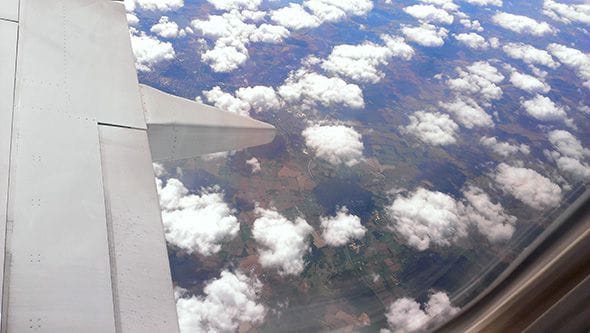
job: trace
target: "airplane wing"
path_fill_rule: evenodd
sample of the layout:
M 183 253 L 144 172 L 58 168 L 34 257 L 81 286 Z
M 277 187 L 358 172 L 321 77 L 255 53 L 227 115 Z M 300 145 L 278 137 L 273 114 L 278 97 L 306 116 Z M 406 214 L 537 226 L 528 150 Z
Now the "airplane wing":
M 139 86 L 122 2 L 103 0 L 1 0 L 0 5 L 0 171 L 0 235 L 2 269 L 2 332 L 178 332 L 178 327 L 168 260 L 152 166 L 152 156 L 162 160 L 191 157 L 220 150 L 237 149 L 269 142 L 274 136 L 274 128 L 269 125 L 165 94 L 148 87 Z

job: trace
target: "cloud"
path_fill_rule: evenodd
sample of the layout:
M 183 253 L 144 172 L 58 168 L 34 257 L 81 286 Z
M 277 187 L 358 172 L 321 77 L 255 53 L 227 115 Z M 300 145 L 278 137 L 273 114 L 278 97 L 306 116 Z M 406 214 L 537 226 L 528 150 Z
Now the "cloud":
M 468 3 L 480 6 L 499 6 L 499 7 L 503 6 L 503 1 L 501 0 L 462 0 Z
M 276 211 L 269 209 L 269 210 L 258 207 L 255 211 L 259 217 L 255 220 L 252 231 L 252 235 L 255 241 L 263 247 L 259 250 L 260 256 L 259 261 L 263 267 L 277 267 L 280 275 L 296 275 L 302 272 L 305 264 L 303 257 L 309 250 L 308 236 L 312 233 L 313 229 L 303 218 L 297 218 L 292 222 Z
M 252 157 L 252 158 L 246 161 L 246 164 L 251 167 L 253 175 L 255 173 L 259 173 L 261 170 L 261 165 L 258 159 L 254 157 Z
M 250 278 L 240 272 L 233 273 L 223 270 L 219 278 L 208 281 L 203 290 L 204 296 L 179 297 L 176 304 L 180 329 L 181 333 L 206 332 L 237 332 L 240 323 L 258 324 L 263 322 L 266 312 L 265 307 L 258 302 L 262 286 L 259 280 Z
M 590 89 L 590 55 L 582 52 L 576 49 L 567 47 L 563 45 L 552 43 L 547 48 L 555 57 L 565 65 L 571 68 L 576 71 L 577 76 L 584 81 L 583 84 L 586 88 Z
M 439 145 L 447 145 L 456 143 L 456 133 L 458 129 L 458 125 L 446 114 L 422 111 L 418 111 L 409 116 L 410 120 L 410 124 L 403 128 L 403 132 L 413 135 L 425 143 L 436 146 Z
M 170 178 L 163 187 L 161 181 L 157 181 L 166 240 L 170 243 L 190 253 L 197 252 L 206 256 L 214 254 L 221 250 L 221 244 L 236 237 L 239 231 L 240 227 L 234 211 L 223 201 L 223 193 L 219 187 L 204 188 L 200 190 L 198 194 L 189 194 L 189 192 L 178 179 Z
M 563 121 L 567 124 L 572 124 L 571 119 L 567 118 L 567 114 L 564 108 L 555 104 L 550 98 L 538 94 L 531 99 L 522 101 L 521 104 L 527 113 L 534 118 L 543 121 Z
M 556 32 L 548 23 L 544 22 L 540 22 L 526 16 L 518 15 L 503 12 L 499 12 L 492 16 L 492 21 L 498 25 L 504 28 L 520 34 L 529 34 L 535 36 L 542 36 L 548 34 Z
M 414 54 L 413 48 L 406 44 L 404 38 L 382 35 L 381 37 L 385 42 L 384 46 L 369 42 L 358 45 L 336 45 L 327 59 L 322 62 L 321 67 L 328 72 L 346 77 L 356 81 L 367 83 L 376 83 L 385 76 L 379 69 L 380 66 L 387 65 L 390 60 L 394 57 L 400 57 L 408 61 Z
M 171 22 L 167 16 L 162 16 L 157 24 L 153 25 L 150 30 L 151 32 L 156 34 L 161 37 L 166 38 L 176 38 L 179 33 L 179 28 L 176 22 Z
M 342 207 L 336 214 L 334 217 L 320 217 L 322 232 L 322 237 L 328 245 L 336 247 L 345 245 L 354 239 L 359 239 L 363 237 L 367 230 L 361 223 L 361 219 L 357 216 L 350 214 L 349 213 L 346 207 Z
M 485 39 L 484 37 L 476 33 L 459 33 L 461 34 L 454 35 L 455 39 L 461 43 L 473 49 L 485 49 L 489 48 L 489 44 Z
M 176 56 L 175 51 L 171 43 L 161 41 L 155 37 L 146 35 L 144 32 L 139 33 L 131 31 L 131 39 L 132 47 L 136 60 L 136 66 L 138 70 L 146 72 L 151 71 L 153 66 L 165 60 L 173 60 Z
M 510 57 L 514 59 L 519 59 L 523 61 L 528 64 L 535 64 L 542 65 L 546 66 L 550 68 L 556 68 L 560 66 L 547 51 L 539 49 L 527 44 L 519 43 L 508 43 L 503 46 L 503 51 Z
M 421 251 L 428 249 L 433 244 L 441 246 L 449 246 L 459 238 L 467 235 L 467 226 L 461 217 L 463 209 L 462 205 L 449 195 L 440 192 L 432 191 L 422 188 L 418 188 L 415 192 L 411 193 L 407 196 L 399 195 L 387 209 L 392 221 L 391 229 L 406 240 L 409 245 Z
M 206 0 L 210 3 L 213 4 L 216 9 L 229 11 L 236 9 L 242 10 L 240 9 L 257 10 L 263 0 Z
M 559 3 L 555 1 L 551 0 L 545 0 L 543 4 L 543 13 L 548 16 L 557 21 L 569 24 L 576 22 L 590 24 L 590 4 L 569 4 Z
M 454 101 L 449 103 L 441 102 L 439 103 L 442 108 L 454 115 L 458 122 L 467 128 L 480 127 L 493 127 L 494 123 L 491 116 L 484 111 L 474 100 L 468 97 L 457 97 Z
M 550 180 L 532 169 L 521 167 L 515 167 L 502 163 L 498 165 L 494 178 L 496 182 L 502 189 L 527 205 L 535 209 L 540 209 L 554 207 L 558 205 L 561 200 L 561 188 Z
M 546 83 L 533 76 L 514 71 L 510 77 L 510 82 L 516 87 L 530 93 L 546 93 L 550 91 L 551 87 Z
M 463 217 L 476 226 L 480 233 L 487 237 L 490 242 L 498 242 L 507 240 L 511 238 L 515 229 L 516 217 L 510 215 L 506 213 L 500 203 L 494 204 L 487 193 L 483 192 L 479 187 L 470 186 L 462 193 L 466 199 L 467 203 Z
M 135 2 L 138 6 L 144 10 L 155 11 L 171 11 L 181 9 L 184 5 L 184 0 L 135 0 Z
M 460 7 L 451 0 L 419 0 L 419 2 L 434 5 L 451 12 L 458 11 Z
M 290 3 L 288 6 L 280 8 L 271 12 L 270 15 L 273 22 L 290 29 L 297 30 L 317 27 L 326 22 L 336 22 L 353 15 L 366 15 L 373 7 L 373 2 L 369 0 L 307 0 L 302 4 Z
M 505 241 L 511 238 L 515 229 L 516 218 L 506 213 L 501 204 L 492 202 L 489 195 L 476 186 L 469 185 L 462 191 L 464 198 L 456 199 L 447 194 L 420 188 L 406 196 L 398 195 L 387 209 L 392 223 L 390 227 L 405 240 L 411 246 L 421 251 L 428 249 L 432 245 L 449 246 L 455 243 L 459 238 L 467 236 L 467 227 L 472 225 L 491 242 L 498 242 Z
M 357 164 L 362 160 L 364 147 L 361 134 L 355 131 L 354 128 L 340 125 L 313 125 L 306 128 L 302 133 L 305 140 L 306 146 L 312 149 L 317 157 L 326 161 L 334 165 L 338 165 L 343 163 L 349 166 L 353 166 Z
M 452 24 L 454 19 L 453 15 L 449 14 L 446 10 L 436 7 L 432 5 L 425 5 L 417 4 L 419 5 L 408 6 L 403 9 L 406 13 L 424 22 L 436 22 L 446 24 Z
M 555 130 L 548 133 L 549 140 L 555 149 L 554 151 L 546 151 L 546 155 L 551 159 L 554 160 L 560 170 L 571 175 L 578 180 L 585 180 L 590 179 L 590 166 L 585 161 L 590 154 L 590 150 L 584 148 L 579 140 L 575 136 L 568 132 L 563 130 Z
M 282 102 L 272 87 L 262 86 L 247 87 L 241 88 L 236 91 L 235 96 L 229 93 L 223 91 L 217 86 L 208 91 L 203 91 L 203 95 L 208 103 L 211 103 L 218 108 L 245 116 L 249 116 L 251 111 L 257 112 L 270 111 L 275 110 L 281 107 Z
M 410 333 L 423 332 L 427 331 L 437 324 L 449 319 L 459 311 L 459 308 L 453 307 L 447 294 L 443 292 L 434 292 L 430 297 L 428 302 L 422 306 L 414 299 L 404 297 L 396 300 L 389 305 L 385 314 L 390 329 L 381 330 L 382 333 Z
M 448 30 L 444 28 L 437 28 L 436 26 L 429 24 L 421 24 L 423 25 L 413 27 L 407 26 L 402 26 L 402 32 L 408 40 L 412 41 L 426 47 L 438 47 L 444 45 L 444 40 L 448 34 Z
M 466 69 L 457 68 L 456 70 L 459 75 L 459 78 L 449 79 L 447 82 L 450 88 L 455 91 L 463 93 L 481 96 L 485 101 L 487 101 L 498 99 L 503 95 L 502 89 L 496 85 L 504 80 L 504 76 L 493 66 L 489 62 L 483 61 L 478 61 L 466 67 Z
M 517 145 L 499 141 L 494 137 L 487 137 L 485 136 L 480 139 L 480 143 L 484 146 L 489 148 L 497 154 L 503 157 L 508 157 L 519 152 L 526 155 L 530 154 L 530 147 L 524 144 Z
M 301 102 L 310 107 L 321 105 L 325 107 L 332 107 L 336 105 L 341 105 L 355 109 L 359 109 L 364 107 L 364 100 L 362 90 L 358 85 L 350 84 L 339 78 L 330 78 L 304 69 L 300 69 L 290 73 L 283 85 L 278 88 L 279 95 L 286 101 L 292 103 Z
M 205 20 L 196 19 L 191 21 L 192 28 L 203 36 L 214 40 L 214 47 L 208 50 L 201 55 L 201 59 L 205 62 L 210 65 L 213 70 L 217 72 L 229 72 L 235 70 L 249 58 L 249 53 L 247 48 L 251 42 L 279 43 L 289 36 L 289 31 L 284 27 L 265 24 L 258 25 L 244 22 L 251 18 L 245 13 L 234 10 L 220 15 L 211 15 Z
M 290 29 L 296 30 L 309 28 L 313 28 L 317 27 L 322 24 L 319 18 L 313 15 L 306 11 L 304 7 L 300 4 L 290 3 L 288 6 L 272 11 L 270 15 L 273 22 Z

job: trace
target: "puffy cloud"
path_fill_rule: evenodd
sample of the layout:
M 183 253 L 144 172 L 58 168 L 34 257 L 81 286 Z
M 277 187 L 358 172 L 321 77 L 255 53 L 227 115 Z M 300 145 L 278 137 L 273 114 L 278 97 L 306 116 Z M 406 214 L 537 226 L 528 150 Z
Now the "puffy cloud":
M 337 105 L 343 105 L 350 108 L 359 109 L 364 107 L 364 100 L 362 90 L 358 85 L 350 84 L 339 78 L 330 78 L 304 69 L 300 69 L 291 73 L 285 81 L 283 85 L 278 88 L 279 95 L 287 102 L 302 102 L 306 105 L 312 107 L 318 105 L 329 107 Z
M 546 153 L 550 158 L 554 160 L 560 170 L 573 176 L 577 179 L 583 180 L 590 179 L 590 166 L 585 161 L 588 156 L 590 156 L 590 150 L 584 148 L 579 140 L 569 132 L 561 130 L 555 130 L 548 133 L 549 140 L 555 149 L 554 151 L 546 151 Z
M 175 58 L 175 52 L 171 43 L 161 41 L 155 37 L 146 35 L 144 32 L 138 33 L 131 32 L 131 39 L 132 47 L 136 60 L 136 66 L 138 70 L 149 72 L 153 66 L 165 60 L 171 60 Z
M 170 21 L 167 16 L 162 16 L 157 24 L 153 25 L 150 30 L 151 32 L 156 34 L 164 38 L 176 38 L 179 33 L 179 28 L 177 23 Z
M 519 59 L 523 61 L 528 64 L 534 64 L 543 65 L 552 68 L 557 68 L 560 64 L 554 60 L 552 56 L 548 52 L 544 50 L 538 49 L 530 45 L 521 43 L 508 43 L 503 46 L 503 51 L 510 57 L 514 59 Z
M 235 9 L 240 9 L 257 10 L 263 0 L 206 0 L 210 3 L 213 4 L 216 9 L 225 10 L 227 11 Z
M 498 99 L 503 95 L 502 89 L 496 85 L 503 81 L 504 77 L 496 68 L 487 62 L 483 61 L 479 61 L 467 66 L 465 70 L 458 68 L 456 70 L 459 75 L 459 78 L 449 79 L 447 82 L 450 88 L 455 91 L 470 94 L 479 95 L 486 101 Z
M 422 24 L 422 25 L 413 27 L 407 26 L 402 27 L 402 32 L 409 40 L 417 43 L 423 46 L 428 47 L 438 47 L 444 45 L 444 40 L 448 34 L 448 30 L 444 28 L 437 28 L 436 26 L 429 24 Z
M 584 81 L 584 86 L 590 89 L 590 55 L 584 53 L 579 50 L 562 45 L 553 43 L 548 46 L 549 52 L 565 65 L 571 68 L 576 71 L 577 76 Z
M 269 210 L 258 207 L 255 212 L 260 216 L 255 220 L 252 231 L 253 238 L 261 245 L 259 261 L 263 267 L 277 267 L 281 275 L 296 275 L 302 272 L 305 264 L 303 257 L 309 250 L 308 236 L 312 233 L 313 229 L 303 218 L 296 218 L 293 223 L 275 210 Z
M 447 103 L 441 102 L 440 106 L 447 111 L 453 114 L 459 123 L 470 129 L 474 127 L 493 127 L 494 123 L 491 116 L 484 111 L 474 100 L 468 97 L 457 97 L 453 102 Z
M 497 154 L 504 157 L 508 157 L 513 154 L 515 154 L 519 152 L 523 154 L 530 154 L 530 147 L 524 144 L 517 145 L 499 141 L 494 137 L 485 137 L 485 136 L 480 139 L 480 143 L 484 146 L 489 148 Z
M 542 209 L 557 206 L 561 200 L 562 191 L 560 187 L 549 179 L 543 176 L 534 170 L 522 167 L 515 167 L 502 163 L 498 165 L 494 178 L 496 182 L 503 190 L 534 209 Z
M 259 280 L 250 278 L 240 272 L 232 273 L 228 271 L 222 271 L 220 277 L 207 283 L 203 290 L 205 295 L 188 297 L 179 295 L 176 304 L 180 329 L 181 333 L 206 332 L 237 332 L 240 323 L 258 324 L 264 320 L 266 309 L 262 304 L 257 303 L 262 286 Z
M 447 145 L 456 143 L 456 133 L 458 129 L 458 125 L 446 114 L 420 111 L 419 111 L 409 116 L 410 120 L 410 124 L 403 128 L 403 131 L 408 134 L 414 135 L 423 142 L 432 145 Z
M 171 11 L 181 9 L 184 5 L 184 0 L 135 0 L 135 3 L 141 8 L 145 10 L 154 11 Z
M 157 181 L 166 240 L 170 243 L 190 253 L 197 252 L 203 255 L 210 255 L 220 251 L 222 243 L 235 237 L 240 228 L 237 218 L 233 215 L 234 211 L 224 202 L 223 195 L 219 187 L 205 188 L 200 190 L 199 194 L 189 194 L 189 192 L 178 179 L 170 178 L 163 187 L 161 181 Z
M 459 311 L 459 308 L 453 307 L 447 294 L 443 292 L 436 292 L 431 295 L 427 304 L 423 305 L 424 311 L 418 302 L 413 299 L 404 297 L 396 300 L 389 305 L 385 315 L 390 329 L 381 330 L 382 333 L 414 333 L 427 331 L 437 324 L 448 319 Z
M 440 192 L 432 191 L 422 188 L 418 188 L 415 192 L 411 193 L 407 196 L 399 195 L 387 209 L 392 221 L 391 229 L 405 239 L 410 246 L 422 251 L 427 249 L 433 244 L 441 246 L 448 246 L 459 238 L 467 235 L 467 226 L 461 217 L 463 209 L 462 205 L 449 195 Z
M 480 233 L 487 237 L 489 241 L 494 242 L 504 241 L 511 238 L 515 229 L 514 225 L 517 221 L 516 217 L 510 215 L 506 213 L 500 203 L 493 204 L 488 194 L 484 192 L 479 188 L 470 185 L 463 193 L 467 201 L 464 216 L 468 221 L 476 226 Z
M 408 14 L 422 21 L 427 22 L 436 22 L 446 24 L 452 24 L 454 19 L 453 15 L 450 14 L 445 10 L 441 8 L 438 8 L 432 5 L 423 5 L 419 4 L 406 7 L 403 10 Z
M 518 15 L 502 12 L 498 12 L 492 17 L 492 21 L 498 25 L 506 29 L 510 30 L 514 32 L 519 33 L 529 34 L 535 36 L 542 36 L 549 33 L 553 33 L 554 29 L 546 22 L 540 22 L 526 16 Z
M 233 95 L 229 93 L 223 92 L 219 86 L 217 86 L 208 91 L 203 91 L 204 96 L 209 103 L 213 103 L 214 106 L 226 111 L 236 113 L 241 115 L 248 116 L 251 107 L 249 103 L 233 96 Z
M 127 21 L 129 26 L 131 27 L 136 26 L 138 25 L 140 21 L 138 17 L 135 14 L 131 13 L 127 13 L 126 16 Z
M 533 76 L 514 71 L 510 77 L 510 82 L 516 87 L 530 93 L 546 93 L 552 88 L 544 82 Z
M 357 216 L 350 214 L 346 208 L 347 207 L 342 207 L 336 214 L 334 217 L 320 217 L 322 232 L 322 236 L 328 245 L 335 247 L 345 245 L 354 239 L 359 239 L 363 237 L 367 230 L 361 223 L 361 219 Z
M 577 22 L 581 23 L 590 24 L 590 4 L 569 4 L 559 3 L 555 1 L 551 0 L 545 0 L 543 4 L 543 13 L 548 16 L 557 21 L 565 23 L 570 23 Z
M 387 64 L 394 57 L 400 57 L 408 61 L 413 56 L 414 50 L 400 37 L 394 37 L 383 35 L 382 38 L 387 44 L 383 46 L 370 42 L 366 42 L 359 45 L 339 45 L 334 48 L 328 58 L 322 62 L 321 67 L 328 72 L 350 78 L 356 81 L 376 83 L 385 75 L 377 67 Z
M 313 15 L 306 11 L 304 7 L 300 4 L 290 3 L 287 7 L 283 7 L 279 9 L 275 10 L 271 12 L 271 17 L 272 21 L 278 24 L 287 28 L 296 30 L 309 28 L 313 28 L 318 27 L 322 23 L 319 18 Z
M 564 108 L 555 104 L 550 98 L 538 94 L 531 99 L 520 102 L 522 106 L 528 114 L 536 119 L 543 121 L 556 121 L 561 120 L 570 125 L 572 123 L 571 119 L 567 118 L 567 114 Z
M 373 7 L 373 2 L 370 0 L 307 0 L 303 4 L 311 10 L 314 15 L 322 22 L 335 22 L 352 15 L 358 16 L 367 14 Z
M 250 18 L 244 11 L 243 13 L 235 10 L 221 15 L 211 15 L 205 20 L 196 19 L 191 22 L 191 26 L 197 32 L 208 38 L 215 39 L 215 46 L 203 53 L 201 57 L 203 61 L 210 65 L 215 72 L 229 72 L 234 70 L 244 63 L 249 57 L 247 46 L 253 42 L 280 43 L 289 35 L 289 31 L 283 27 L 266 24 L 257 25 L 244 22 Z
M 476 5 L 481 6 L 499 6 L 499 7 L 503 6 L 503 1 L 501 0 L 464 0 L 465 2 Z
M 221 109 L 231 112 L 246 116 L 250 114 L 251 111 L 258 112 L 274 110 L 278 109 L 283 104 L 272 87 L 260 86 L 249 87 L 241 88 L 236 91 L 235 96 L 229 93 L 222 91 L 220 87 L 217 86 L 208 91 L 203 91 L 203 95 L 208 102 Z
M 421 251 L 428 249 L 431 245 L 448 246 L 454 243 L 460 238 L 467 235 L 467 227 L 471 224 L 491 242 L 498 242 L 510 239 L 514 233 L 516 218 L 506 213 L 501 204 L 492 202 L 489 195 L 479 188 L 474 186 L 467 186 L 463 191 L 464 198 L 459 200 L 443 193 L 419 188 L 407 196 L 399 195 L 387 209 L 392 221 L 391 228 L 406 240 L 409 245 Z
M 236 97 L 245 102 L 249 104 L 251 110 L 258 112 L 273 110 L 276 110 L 280 108 L 282 103 L 274 89 L 272 87 L 262 86 L 256 86 L 252 87 L 239 88 L 236 92 Z
M 454 12 L 459 10 L 460 7 L 451 0 L 420 0 L 418 1 L 422 3 L 431 4 L 437 6 L 448 11 Z
M 339 125 L 312 125 L 304 130 L 302 134 L 305 139 L 306 145 L 313 150 L 318 158 L 325 160 L 334 165 L 343 163 L 349 166 L 357 165 L 362 158 L 364 146 L 362 140 L 362 136 L 351 127 Z
M 259 173 L 261 170 L 261 165 L 258 159 L 254 157 L 252 157 L 252 158 L 246 161 L 246 164 L 250 166 L 253 174 L 255 173 Z
M 285 7 L 280 8 L 271 12 L 271 18 L 274 22 L 287 28 L 296 30 L 317 27 L 326 22 L 336 22 L 353 15 L 366 15 L 373 7 L 373 3 L 369 0 L 306 0 L 303 5 L 292 3 Z
M 456 40 L 472 49 L 486 49 L 490 46 L 488 42 L 486 41 L 484 37 L 476 33 L 461 33 L 454 36 Z

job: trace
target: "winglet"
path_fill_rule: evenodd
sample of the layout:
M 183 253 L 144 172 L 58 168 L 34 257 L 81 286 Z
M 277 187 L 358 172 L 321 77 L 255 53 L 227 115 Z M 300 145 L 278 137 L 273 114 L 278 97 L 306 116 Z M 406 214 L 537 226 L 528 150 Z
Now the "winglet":
M 153 161 L 177 160 L 200 156 L 206 154 L 231 150 L 237 150 L 269 143 L 274 139 L 276 131 L 272 125 L 250 118 L 231 113 L 186 99 L 171 95 L 145 85 L 140 85 L 140 89 L 147 126 L 151 152 Z

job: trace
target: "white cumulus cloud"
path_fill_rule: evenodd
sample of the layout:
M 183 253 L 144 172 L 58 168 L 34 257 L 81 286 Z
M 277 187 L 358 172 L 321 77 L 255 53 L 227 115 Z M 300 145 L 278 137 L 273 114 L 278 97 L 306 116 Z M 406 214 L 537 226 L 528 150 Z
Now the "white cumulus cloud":
M 361 219 L 357 216 L 349 213 L 346 207 L 342 207 L 333 217 L 320 217 L 322 232 L 322 237 L 326 242 L 327 244 L 335 247 L 345 245 L 354 239 L 359 239 L 363 237 L 367 230 L 361 223 Z
M 503 142 L 494 137 L 487 137 L 485 136 L 480 139 L 480 143 L 484 146 L 489 148 L 497 154 L 503 157 L 508 157 L 519 152 L 526 155 L 530 153 L 530 146 L 523 144 L 512 144 L 508 142 Z
M 162 16 L 157 24 L 153 25 L 150 30 L 151 32 L 156 34 L 161 37 L 166 38 L 176 38 L 179 34 L 179 28 L 177 23 L 170 21 L 167 16 Z
M 565 23 L 571 23 L 576 22 L 581 23 L 590 24 L 590 3 L 584 4 L 569 4 L 561 3 L 551 0 L 545 0 L 543 4 L 543 13 L 548 16 L 557 21 Z
M 444 45 L 444 40 L 447 36 L 448 30 L 442 27 L 438 28 L 433 25 L 425 23 L 419 26 L 406 26 L 402 27 L 402 32 L 408 40 L 412 41 L 426 47 L 438 47 Z
M 523 167 L 515 167 L 501 162 L 498 166 L 494 176 L 495 181 L 503 190 L 534 209 L 542 209 L 557 206 L 561 200 L 562 191 L 560 187 L 548 178 L 531 169 Z
M 235 9 L 240 9 L 238 10 L 244 9 L 253 10 L 257 10 L 263 0 L 206 0 L 210 3 L 213 4 L 216 9 L 224 10 L 229 11 Z
M 221 109 L 242 115 L 247 116 L 252 112 L 259 112 L 277 110 L 283 103 L 272 87 L 262 86 L 246 87 L 240 88 L 235 92 L 235 96 L 229 93 L 223 91 L 217 86 L 208 91 L 203 91 L 203 95 L 208 102 Z
M 389 305 L 387 309 L 386 316 L 389 328 L 381 330 L 381 333 L 413 333 L 424 332 L 443 321 L 447 320 L 458 312 L 459 308 L 453 307 L 447 294 L 443 292 L 436 292 L 429 296 L 429 300 L 426 304 L 422 305 L 413 299 L 405 297 L 396 300 Z
M 302 133 L 307 147 L 311 148 L 315 153 L 318 158 L 325 160 L 334 165 L 343 163 L 349 166 L 357 165 L 362 159 L 364 146 L 362 140 L 362 135 L 355 131 L 354 128 L 341 125 L 313 125 L 306 128 Z
M 286 101 L 291 103 L 302 102 L 311 107 L 319 105 L 329 107 L 337 105 L 341 105 L 355 109 L 359 109 L 364 107 L 364 102 L 363 93 L 360 87 L 355 84 L 350 84 L 339 78 L 331 77 L 327 77 L 320 74 L 303 69 L 298 70 L 290 73 L 289 77 L 285 80 L 284 84 L 278 88 L 279 95 Z
M 154 11 L 171 11 L 181 9 L 184 5 L 184 0 L 135 0 L 134 2 L 141 8 L 145 10 Z
M 489 62 L 483 61 L 478 61 L 466 67 L 466 69 L 457 68 L 456 70 L 459 76 L 458 78 L 450 79 L 447 82 L 450 88 L 455 91 L 467 94 L 477 95 L 483 98 L 484 101 L 488 101 L 498 99 L 502 96 L 503 92 L 497 84 L 498 84 L 504 80 L 504 76 L 493 66 Z
M 487 237 L 489 241 L 494 242 L 504 241 L 511 238 L 515 229 L 516 217 L 510 215 L 506 213 L 500 203 L 492 203 L 490 196 L 478 187 L 470 186 L 462 193 L 466 199 L 467 203 L 463 217 L 476 226 L 480 233 Z
M 582 51 L 559 44 L 552 43 L 548 47 L 549 52 L 565 65 L 573 69 L 576 73 L 578 77 L 584 81 L 583 83 L 586 88 L 590 89 L 590 55 L 582 52 Z
M 492 21 L 498 25 L 504 28 L 512 31 L 517 33 L 528 34 L 535 36 L 542 36 L 551 33 L 555 31 L 548 23 L 544 22 L 540 22 L 526 16 L 518 15 L 503 12 L 499 12 L 492 16 Z
M 261 171 L 261 166 L 260 162 L 257 158 L 253 157 L 251 159 L 247 160 L 246 159 L 246 164 L 251 167 L 252 171 L 253 174 Z
M 510 82 L 516 87 L 530 93 L 547 93 L 552 88 L 548 84 L 533 76 L 515 71 L 510 75 Z
M 539 49 L 527 44 L 521 43 L 506 43 L 502 48 L 505 53 L 510 57 L 514 59 L 519 59 L 530 65 L 536 64 L 546 66 L 550 68 L 556 68 L 560 66 L 547 51 Z
M 567 125 L 572 123 L 571 119 L 567 118 L 567 113 L 563 107 L 559 106 L 555 103 L 548 97 L 538 94 L 531 99 L 525 100 L 521 102 L 522 106 L 529 115 L 536 119 L 543 121 L 564 121 Z
M 165 60 L 173 60 L 176 56 L 175 51 L 171 43 L 161 41 L 155 37 L 147 35 L 144 32 L 138 33 L 131 32 L 131 39 L 132 47 L 136 60 L 136 66 L 138 70 L 147 72 L 151 71 L 153 66 Z
M 484 37 L 476 33 L 462 33 L 454 35 L 454 36 L 456 40 L 470 48 L 475 49 L 487 49 L 490 45 L 485 39 Z
M 189 253 L 197 252 L 207 256 L 220 252 L 222 243 L 236 237 L 240 229 L 240 225 L 232 209 L 224 202 L 223 193 L 218 187 L 207 188 L 201 189 L 198 194 L 190 194 L 188 190 L 178 179 L 170 178 L 163 187 L 161 180 L 157 181 L 159 195 L 166 240 L 171 244 L 185 250 Z
M 456 143 L 456 138 L 458 126 L 447 114 L 421 111 L 418 111 L 409 116 L 410 124 L 404 127 L 403 131 L 407 134 L 413 135 L 425 143 L 436 146 L 439 145 L 447 145 Z
M 550 143 L 552 144 L 555 150 L 551 151 L 546 151 L 547 156 L 553 160 L 554 160 L 560 170 L 571 175 L 575 178 L 581 180 L 585 180 L 590 179 L 590 167 L 587 162 L 587 159 L 590 155 L 590 150 L 584 148 L 579 140 L 569 132 L 562 130 L 553 130 L 548 135 Z
M 484 111 L 474 100 L 468 97 L 456 97 L 455 101 L 446 103 L 441 101 L 440 105 L 441 107 L 455 116 L 456 120 L 465 127 L 470 129 L 474 127 L 493 127 L 494 123 L 491 116 Z
M 240 323 L 258 324 L 263 322 L 266 312 L 265 306 L 258 302 L 262 286 L 259 280 L 250 278 L 239 271 L 234 273 L 227 271 L 222 271 L 220 277 L 208 282 L 204 288 L 204 296 L 181 296 L 177 299 L 176 304 L 180 329 L 181 333 L 206 332 L 237 332 Z
M 503 6 L 503 1 L 501 0 L 464 0 L 465 2 L 476 5 L 481 6 L 499 6 L 499 7 Z
M 379 68 L 380 66 L 387 65 L 393 57 L 399 57 L 408 61 L 414 55 L 414 51 L 412 47 L 405 43 L 404 38 L 384 35 L 381 37 L 385 41 L 385 45 L 379 45 L 369 41 L 359 45 L 338 45 L 334 47 L 330 55 L 322 62 L 321 67 L 326 71 L 346 77 L 356 81 L 367 83 L 375 83 L 382 79 L 384 75 Z
M 259 249 L 260 256 L 259 261 L 263 267 L 274 267 L 278 268 L 279 273 L 283 275 L 297 275 L 303 271 L 305 263 L 303 257 L 310 250 L 308 236 L 312 233 L 313 229 L 303 218 L 296 218 L 294 222 L 289 220 L 278 212 L 271 209 L 263 209 L 259 207 L 255 210 L 259 217 L 255 220 L 252 231 L 253 239 L 263 247 Z
M 432 5 L 425 5 L 419 4 L 406 7 L 403 10 L 410 15 L 422 21 L 427 22 L 433 22 L 447 24 L 452 24 L 455 18 L 445 10 L 441 8 L 438 8 Z

